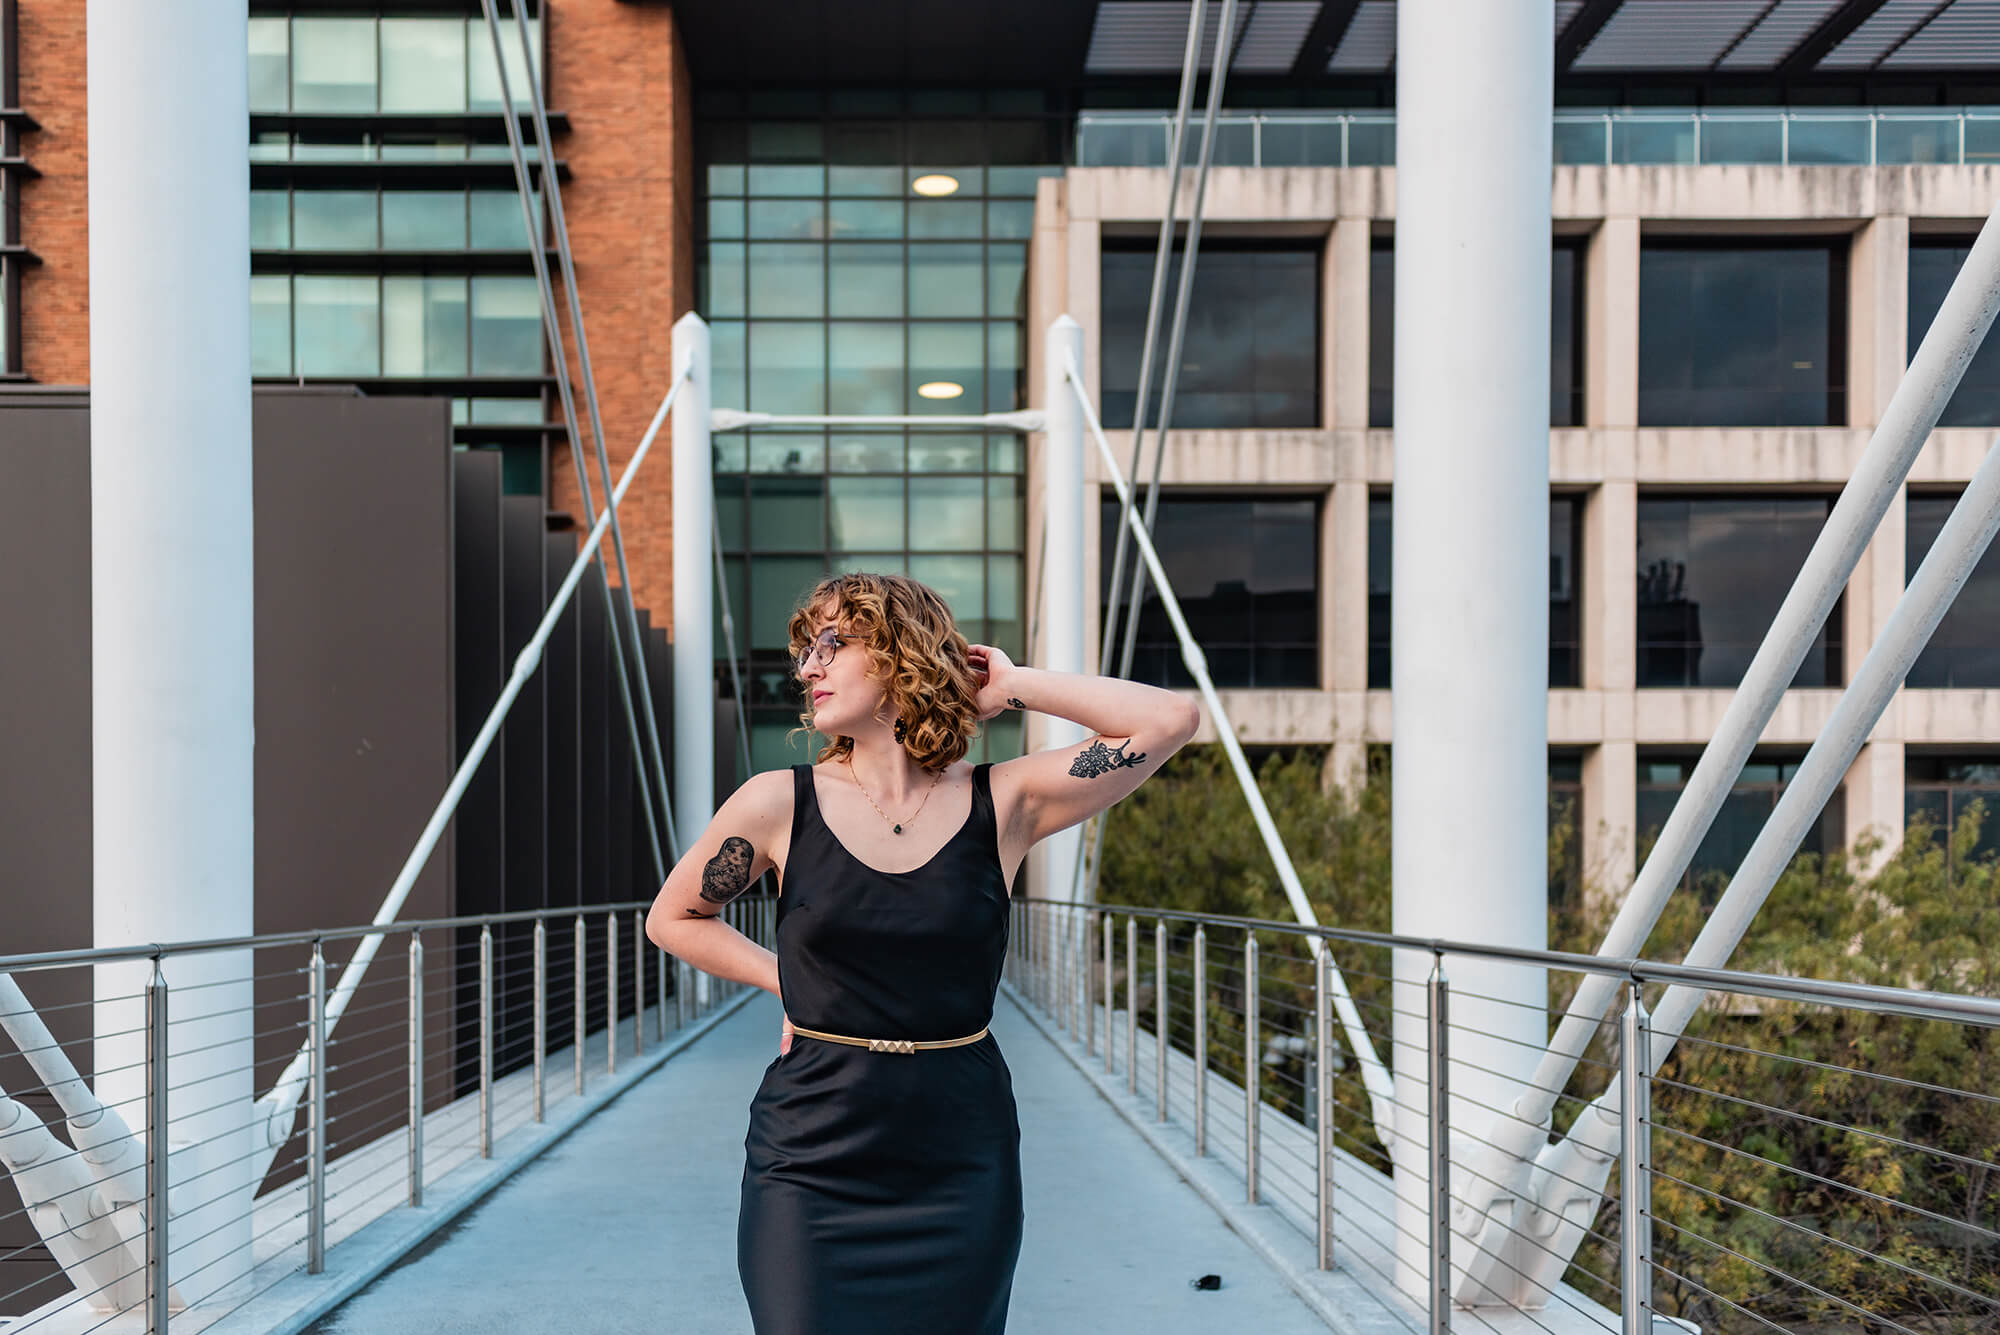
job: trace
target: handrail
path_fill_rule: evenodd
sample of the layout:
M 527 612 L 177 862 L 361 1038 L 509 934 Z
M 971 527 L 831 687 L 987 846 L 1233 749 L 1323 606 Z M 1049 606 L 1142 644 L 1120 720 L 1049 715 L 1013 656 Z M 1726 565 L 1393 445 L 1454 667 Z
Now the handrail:
M 2000 998 L 1676 964 L 1633 957 L 1612 957 L 1480 943 L 1130 904 L 1105 902 L 1084 907 L 1168 921 L 1317 938 L 1324 940 L 1540 966 L 1640 983 L 1679 984 L 1807 1004 L 1842 1005 L 1906 1017 L 2000 1028 Z M 1068 910 L 1079 906 L 1065 900 L 1021 896 L 1018 902 Z
M 1302 923 L 1313 926 L 1317 921 L 1301 882 L 1243 754 L 1227 712 L 1208 673 L 1205 657 L 1194 639 L 1148 532 L 1132 505 L 1131 485 L 1124 477 L 1082 383 L 1081 372 L 1072 356 L 1065 368 L 1065 382 L 1076 397 L 1086 423 L 1120 499 L 1124 523 L 1133 534 L 1141 559 L 1150 573 L 1182 649 L 1183 658 L 1217 724 L 1217 732 L 1292 907 Z M 1329 970 L 1333 1005 L 1361 1068 L 1377 1133 L 1385 1145 L 1394 1143 L 1393 1080 L 1365 1030 L 1339 969 Z

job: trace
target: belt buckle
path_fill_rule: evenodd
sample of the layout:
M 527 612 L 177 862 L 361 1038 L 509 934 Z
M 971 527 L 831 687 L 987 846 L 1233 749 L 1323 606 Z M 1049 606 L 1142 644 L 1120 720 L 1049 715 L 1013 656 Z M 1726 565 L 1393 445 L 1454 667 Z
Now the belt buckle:
M 875 1052 L 883 1052 L 912 1055 L 917 1050 L 911 1040 L 870 1039 L 868 1043 L 869 1050 Z

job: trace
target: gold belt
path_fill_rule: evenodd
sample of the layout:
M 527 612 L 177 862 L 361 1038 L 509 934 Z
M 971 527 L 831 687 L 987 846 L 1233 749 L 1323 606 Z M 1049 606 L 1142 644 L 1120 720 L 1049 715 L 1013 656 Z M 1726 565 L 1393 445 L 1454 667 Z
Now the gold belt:
M 989 1031 L 986 1027 L 971 1035 L 955 1039 L 924 1041 L 859 1038 L 816 1031 L 793 1025 L 793 1034 L 835 1043 L 866 1048 L 870 1051 L 909 1054 L 922 1050 L 952 1048 L 971 1044 L 986 1036 Z

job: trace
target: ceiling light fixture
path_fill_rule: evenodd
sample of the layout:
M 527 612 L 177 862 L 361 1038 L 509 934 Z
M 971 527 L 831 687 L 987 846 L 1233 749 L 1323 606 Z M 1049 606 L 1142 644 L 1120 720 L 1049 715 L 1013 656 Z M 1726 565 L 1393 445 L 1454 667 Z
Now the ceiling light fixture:
M 936 400 L 956 399 L 964 394 L 964 387 L 956 382 L 944 381 L 934 381 L 921 384 L 916 391 L 920 397 Z
M 955 177 L 945 174 L 928 174 L 917 178 L 912 183 L 912 189 L 918 194 L 930 197 L 941 197 L 956 193 L 959 188 L 959 181 Z

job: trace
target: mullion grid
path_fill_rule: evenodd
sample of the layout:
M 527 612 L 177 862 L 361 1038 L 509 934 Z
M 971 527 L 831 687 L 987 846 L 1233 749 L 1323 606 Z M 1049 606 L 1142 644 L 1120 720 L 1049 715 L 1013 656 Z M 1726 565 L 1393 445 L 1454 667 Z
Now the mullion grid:
M 893 325 L 901 331 L 901 385 L 894 412 L 909 412 L 914 375 L 913 348 L 929 325 L 971 325 L 977 328 L 980 345 L 974 383 L 965 387 L 974 412 L 987 410 L 986 394 L 992 373 L 992 346 L 996 325 L 1013 324 L 1018 348 L 1025 317 L 997 318 L 991 300 L 996 247 L 1026 243 L 1019 237 L 994 234 L 991 203 L 1013 196 L 992 196 L 983 181 L 990 164 L 981 161 L 982 186 L 967 202 L 978 204 L 980 222 L 977 236 L 929 239 L 911 236 L 908 186 L 896 197 L 902 215 L 897 239 L 903 311 L 897 316 L 835 314 L 833 261 L 844 246 L 882 245 L 889 238 L 872 236 L 843 243 L 823 234 L 813 241 L 818 254 L 818 317 L 756 315 L 751 301 L 752 247 L 760 243 L 800 244 L 796 239 L 754 236 L 748 217 L 753 199 L 794 197 L 753 195 L 749 178 L 753 164 L 749 160 L 746 135 L 741 184 L 732 195 L 703 190 L 704 207 L 696 212 L 706 230 L 709 199 L 741 201 L 744 219 L 741 236 L 701 238 L 701 256 L 713 291 L 718 264 L 715 245 L 739 245 L 740 251 L 727 262 L 738 267 L 731 287 L 743 294 L 740 313 L 726 317 L 742 329 L 742 373 L 748 407 L 756 404 L 757 365 L 752 349 L 751 329 L 760 324 L 816 325 L 820 332 L 819 348 L 820 394 L 818 411 L 834 411 L 827 389 L 832 380 L 832 324 Z M 1023 557 L 1018 530 L 1013 545 L 997 548 L 989 521 L 996 480 L 1013 483 L 1015 505 L 1024 502 L 1025 480 L 1021 470 L 996 471 L 991 433 L 980 432 L 978 468 L 972 470 L 916 471 L 912 466 L 912 429 L 900 428 L 879 433 L 897 438 L 902 466 L 895 472 L 836 473 L 831 465 L 832 432 L 819 433 L 821 554 L 827 569 L 836 569 L 873 550 L 895 554 L 906 571 L 929 555 L 966 557 L 978 561 L 982 606 L 980 619 L 991 626 L 995 600 L 994 558 L 1013 558 L 1012 621 L 1018 625 L 1023 615 L 1020 563 Z M 913 480 L 927 476 L 962 477 L 977 480 L 983 535 L 979 547 L 935 553 L 913 544 L 915 505 Z M 832 479 L 844 476 L 896 477 L 902 482 L 901 542 L 836 552 Z M 977 245 L 978 314 L 936 317 L 911 315 L 913 275 L 926 248 Z M 735 608 L 741 631 L 738 653 L 754 678 L 760 659 L 776 658 L 769 649 L 757 650 L 750 644 L 757 619 L 751 568 L 761 552 L 750 531 L 754 479 L 766 475 L 753 470 L 750 458 L 754 433 L 744 432 L 729 449 L 741 452 L 740 472 L 722 474 L 717 490 L 736 489 L 745 513 L 741 545 L 733 561 L 741 571 L 744 607 Z M 823 169 L 817 194 L 795 197 L 817 201 L 821 219 L 830 217 L 834 200 L 889 198 L 836 192 L 823 153 L 813 164 Z M 914 163 L 906 144 L 899 163 L 879 165 L 895 168 L 907 177 L 930 164 Z M 1017 356 L 1015 391 L 1005 409 L 1018 405 L 1026 358 Z M 823 146 L 828 126 L 839 119 L 822 111 L 818 118 Z M 760 705 L 752 710 L 772 722 L 781 711 Z M 703 160 L 701 176 L 706 184 L 710 162 Z
M 378 4 L 369 11 L 298 12 L 296 3 L 272 4 L 251 0 L 249 19 L 282 19 L 285 24 L 285 106 L 282 112 L 253 110 L 252 114 L 299 114 L 294 107 L 295 63 L 297 50 L 296 21 L 301 18 L 312 20 L 343 19 L 371 24 L 375 74 L 375 113 L 381 113 L 383 57 L 381 20 L 385 19 L 416 18 L 450 19 L 456 17 L 483 19 L 483 10 L 472 0 L 465 0 L 462 16 L 449 13 L 449 7 L 414 13 L 402 4 Z M 535 70 L 545 83 L 548 64 L 542 0 L 512 0 L 509 13 L 500 18 L 502 44 L 511 52 L 519 41 L 517 23 L 524 17 L 531 26 L 531 36 L 536 47 Z M 483 25 L 468 24 L 461 52 L 460 75 L 467 96 L 459 114 L 505 114 L 502 109 L 487 108 L 476 112 L 470 105 L 474 71 L 474 46 L 482 39 Z M 522 91 L 515 91 L 516 111 L 527 106 Z M 443 108 L 409 114 L 454 114 Z

